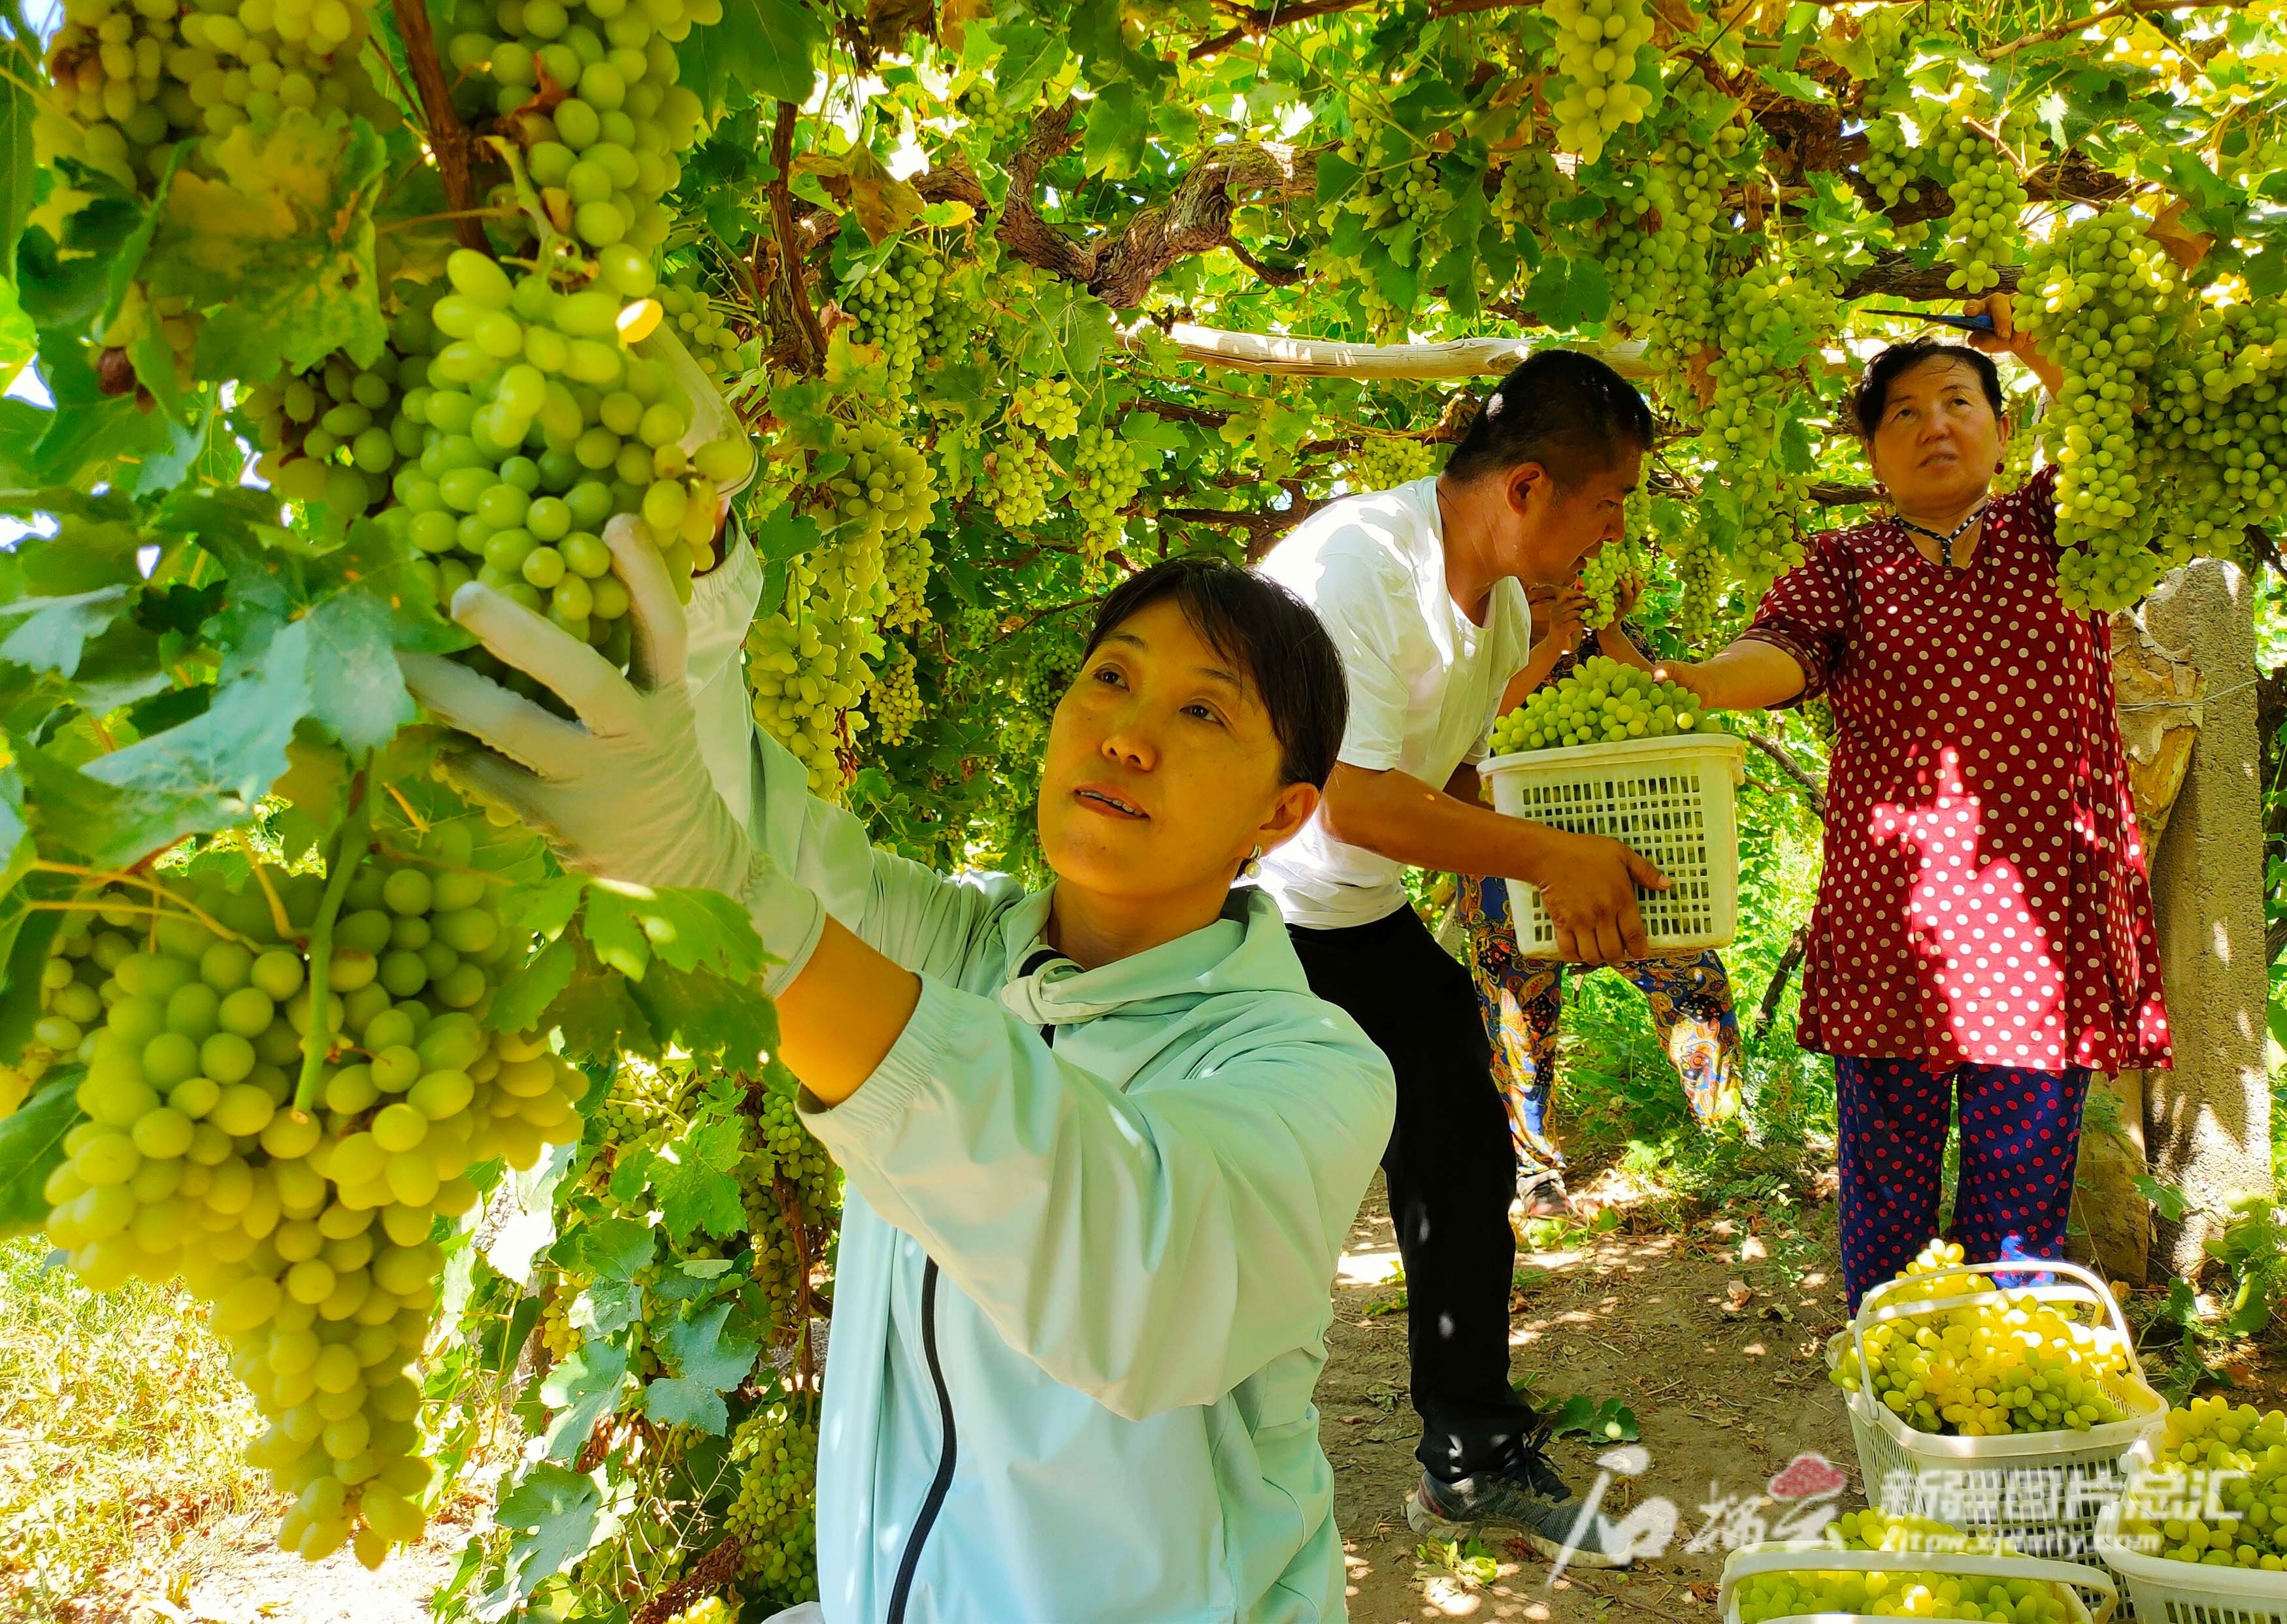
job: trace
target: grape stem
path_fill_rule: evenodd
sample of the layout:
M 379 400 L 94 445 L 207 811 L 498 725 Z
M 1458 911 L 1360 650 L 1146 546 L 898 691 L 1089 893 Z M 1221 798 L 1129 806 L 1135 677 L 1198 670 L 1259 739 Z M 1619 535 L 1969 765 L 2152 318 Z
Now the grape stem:
M 255 950 L 259 946 L 164 886 L 135 874 L 36 859 L 29 865 L 33 871 L 69 875 L 91 880 L 138 887 L 162 898 L 218 935 Z M 153 912 L 165 916 L 166 910 L 152 909 Z M 87 904 L 97 907 L 117 904 Z M 38 904 L 42 906 L 59 906 L 62 904 Z
M 392 0 L 392 9 L 418 92 L 430 147 L 435 155 L 446 198 L 455 218 L 455 233 L 463 247 L 490 255 L 473 206 L 475 196 L 471 173 L 472 142 L 455 107 L 439 58 L 424 0 Z
M 274 929 L 281 941 L 294 940 L 294 932 L 290 917 L 281 897 L 268 879 L 260 862 L 257 860 L 252 863 L 253 876 L 265 896 Z M 247 853 L 251 859 L 256 855 L 249 847 Z
M 178 918 L 199 924 L 252 950 L 262 945 L 248 941 L 170 894 L 162 893 L 180 905 L 174 909 L 109 902 L 64 900 L 28 902 L 23 905 L 30 911 L 76 911 L 97 912 L 123 911 L 154 919 Z
M 330 958 L 334 927 L 352 878 L 371 843 L 371 800 L 361 784 L 353 789 L 352 805 L 336 837 L 334 848 L 329 855 L 328 877 L 307 942 L 310 1020 L 302 1038 L 303 1063 L 295 1094 L 295 1108 L 305 1112 L 313 1109 L 319 1100 L 322 1062 L 331 1050 L 330 1035 L 326 1029 L 324 998 L 329 995 Z

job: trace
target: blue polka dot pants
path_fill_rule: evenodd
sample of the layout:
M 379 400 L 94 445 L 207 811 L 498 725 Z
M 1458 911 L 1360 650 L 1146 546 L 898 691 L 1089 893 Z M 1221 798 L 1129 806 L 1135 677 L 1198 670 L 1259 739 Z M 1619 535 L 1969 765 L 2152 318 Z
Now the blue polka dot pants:
M 2062 1257 L 2082 1108 L 2092 1074 L 2077 1067 L 2061 1073 L 1971 1065 L 1937 1073 L 1919 1059 L 1836 1057 L 1840 1145 L 1840 1247 L 1848 1301 L 1854 1313 L 1865 1291 L 1901 1270 L 1935 1233 L 1950 1103 L 1959 1092 L 1961 1123 L 1960 1175 L 1951 1235 L 1971 1262 Z

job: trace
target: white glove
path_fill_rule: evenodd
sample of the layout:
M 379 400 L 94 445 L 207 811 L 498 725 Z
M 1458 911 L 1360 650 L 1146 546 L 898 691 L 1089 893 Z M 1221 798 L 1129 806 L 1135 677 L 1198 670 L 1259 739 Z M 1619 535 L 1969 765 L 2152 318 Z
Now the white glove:
M 475 792 L 510 807 L 549 839 L 566 865 L 593 875 L 653 887 L 696 887 L 728 895 L 746 906 L 774 964 L 765 976 L 765 989 L 776 996 L 801 973 L 823 932 L 824 911 L 815 894 L 781 873 L 765 855 L 756 852 L 712 782 L 700 748 L 686 681 L 687 623 L 660 555 L 628 516 L 613 518 L 603 532 L 630 597 L 633 658 L 626 677 L 583 642 L 480 582 L 467 582 L 454 595 L 452 612 L 497 659 L 525 672 L 563 699 L 579 721 L 564 721 L 462 665 L 428 654 L 400 654 L 408 687 L 430 711 L 492 749 L 471 749 L 447 757 L 447 769 Z

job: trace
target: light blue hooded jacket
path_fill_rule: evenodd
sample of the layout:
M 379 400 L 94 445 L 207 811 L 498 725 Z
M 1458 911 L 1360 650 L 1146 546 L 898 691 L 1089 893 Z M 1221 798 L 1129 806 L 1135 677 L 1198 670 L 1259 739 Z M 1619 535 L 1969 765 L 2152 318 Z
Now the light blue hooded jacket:
M 735 650 L 759 589 L 760 567 L 744 546 L 698 589 L 692 606 L 692 690 L 713 776 L 757 843 L 857 935 L 923 978 L 918 1009 L 877 1072 L 838 1108 L 806 1103 L 803 1118 L 846 1172 L 846 1202 L 822 1414 L 818 1552 L 827 1624 L 1320 1624 L 1345 1619 L 1345 1569 L 1314 1403 L 1339 1254 L 1393 1124 L 1394 1080 L 1387 1060 L 1345 1013 L 1311 996 L 1273 902 L 1241 889 L 1215 924 L 1136 957 L 1087 972 L 1041 945 L 1050 898 L 998 876 L 955 880 L 870 847 L 856 817 L 808 795 L 802 765 L 750 723 Z

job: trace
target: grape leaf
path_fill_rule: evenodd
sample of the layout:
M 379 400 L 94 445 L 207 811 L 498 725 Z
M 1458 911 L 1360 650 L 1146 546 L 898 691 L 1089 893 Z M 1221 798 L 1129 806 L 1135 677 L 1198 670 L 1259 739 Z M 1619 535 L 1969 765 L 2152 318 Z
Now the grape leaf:
M 550 1421 L 543 1438 L 546 1459 L 568 1462 L 576 1457 L 597 1423 L 614 1412 L 628 1374 L 627 1349 L 608 1342 L 590 1340 L 552 1368 L 539 1391 L 542 1402 L 558 1412 Z
M 1134 174 L 1144 153 L 1148 108 L 1142 92 L 1133 80 L 1122 79 L 1107 85 L 1088 106 L 1083 141 L 1083 161 L 1088 170 L 1118 179 Z
M 648 1169 L 663 1224 L 671 1240 L 680 1246 L 699 1231 L 724 1236 L 740 1232 L 746 1222 L 736 1179 L 731 1174 L 742 1157 L 743 1126 L 736 1118 L 694 1121 L 677 1139 L 656 1151 Z
M 653 1380 L 645 1389 L 645 1415 L 664 1424 L 692 1426 L 714 1435 L 728 1429 L 728 1413 L 721 1394 L 737 1386 L 753 1368 L 760 1344 L 724 1329 L 733 1305 L 721 1301 L 713 1307 L 669 1327 L 662 1339 L 664 1352 L 678 1375 Z
M 1062 70 L 1070 54 L 1064 37 L 1030 22 L 1017 22 L 998 27 L 995 34 L 1002 52 L 995 71 L 996 99 L 1002 107 L 1024 108 L 1037 99 L 1042 88 Z
M 0 1238 L 36 1232 L 44 1226 L 49 1207 L 43 1189 L 49 1176 L 63 1159 L 63 1139 L 81 1116 L 75 1098 L 78 1068 L 48 1076 L 14 1111 L 0 1117 Z
M 656 1248 L 655 1235 L 649 1225 L 633 1218 L 613 1217 L 594 1220 L 581 1226 L 575 1236 L 579 1266 L 591 1276 L 591 1282 L 574 1303 L 568 1316 L 569 1323 L 595 1336 L 608 1336 L 632 1323 L 641 1312 L 643 1289 L 635 1277 L 653 1261 Z
M 16 71 L 0 77 L 0 279 L 12 282 L 16 273 L 17 244 L 33 205 L 33 195 L 38 177 L 31 126 L 37 102 L 31 86 L 37 82 L 36 51 L 25 50 L 26 35 L 18 34 L 11 40 Z
M 22 877 L 36 855 L 25 814 L 23 780 L 14 766 L 0 766 L 0 894 L 12 889 Z
M 591 1476 L 580 1474 L 550 1461 L 534 1463 L 500 1501 L 494 1516 L 497 1525 L 512 1532 L 500 1587 L 475 1598 L 472 1612 L 488 1624 L 513 1612 L 541 1583 L 584 1554 L 616 1527 L 616 1519 L 605 1517 L 602 1492 Z
M 685 972 L 703 969 L 717 976 L 742 981 L 762 970 L 765 956 L 751 919 L 739 903 L 715 891 L 692 888 L 653 889 L 599 880 L 590 890 L 586 922 L 590 942 L 597 942 L 598 911 L 625 910 L 625 918 L 660 960 Z
M 709 36 L 703 46 L 710 58 L 706 66 L 746 87 L 756 96 L 799 105 L 808 99 L 816 80 L 818 59 L 827 44 L 826 28 L 818 15 L 802 0 L 724 0 L 722 22 L 705 30 L 693 29 L 693 39 L 702 33 Z M 719 51 L 724 59 L 718 65 L 712 59 Z
M 86 643 L 107 629 L 127 606 L 127 587 L 112 586 L 70 596 L 29 598 L 0 606 L 0 622 L 19 621 L 0 643 L 0 658 L 37 672 L 51 672 L 69 679 L 76 674 Z
M 0 277 L 0 388 L 12 383 L 26 364 L 29 362 L 37 351 L 37 332 L 27 313 L 22 310 L 15 283 L 7 278 Z
M 577 967 L 578 953 L 570 942 L 560 940 L 550 942 L 499 987 L 486 1014 L 487 1024 L 495 1029 L 518 1033 L 539 1028 L 550 1006 L 566 991 Z
M 288 767 L 286 751 L 297 721 L 310 710 L 305 623 L 297 622 L 277 634 L 265 664 L 222 686 L 208 711 L 197 719 L 91 761 L 74 777 L 115 792 L 109 795 L 84 791 L 70 796 L 72 825 L 44 817 L 43 828 L 103 867 L 123 866 L 170 845 L 185 834 L 224 829 L 249 820 L 263 795 Z M 36 800 L 47 812 L 46 795 L 58 785 L 53 772 L 32 779 Z
M 629 985 L 629 996 L 644 1012 L 653 1032 L 695 1055 L 707 1057 L 731 1069 L 752 1068 L 760 1054 L 776 1049 L 779 1039 L 774 1005 L 750 982 L 727 980 L 713 974 L 683 972 L 663 960 L 655 960 L 641 982 Z
M 376 357 L 387 335 L 379 306 L 371 212 L 386 162 L 383 141 L 365 121 L 289 108 L 273 122 L 240 125 L 202 149 L 219 177 L 186 172 L 177 175 L 144 269 L 153 297 L 184 295 L 213 310 L 199 332 L 195 358 L 201 375 L 257 382 L 315 365 L 337 348 L 362 365 Z
M 413 571 L 413 562 L 379 525 L 370 525 L 336 550 L 313 557 L 261 547 L 233 534 L 209 535 L 202 543 L 224 562 L 229 585 L 229 603 L 219 619 L 218 636 L 232 651 L 223 668 L 226 682 L 253 666 L 266 664 L 282 628 L 291 626 L 303 633 L 311 714 L 356 759 L 389 740 L 416 712 L 395 658 L 400 648 L 436 653 L 467 646 L 469 636 L 438 614 L 433 595 Z

